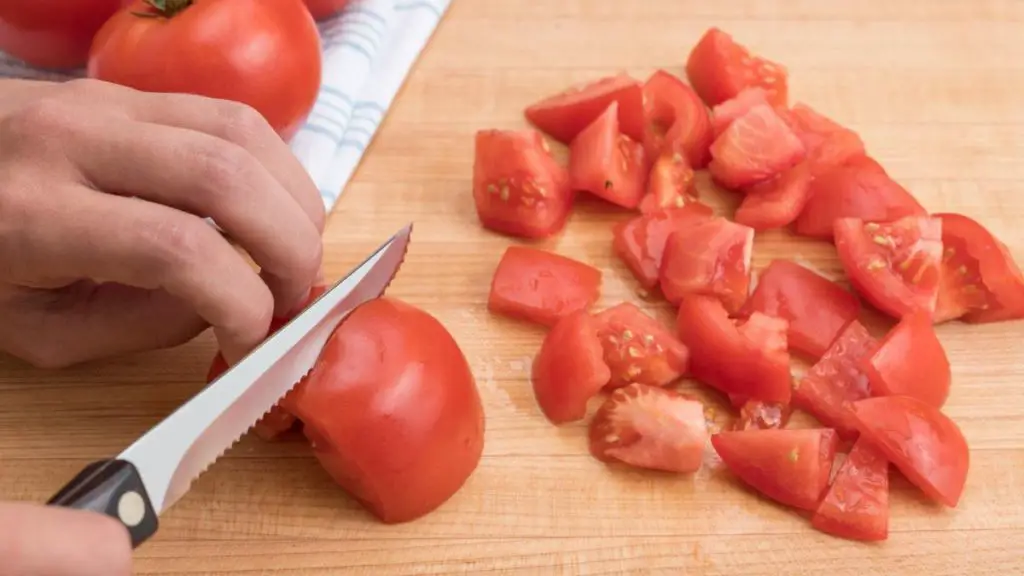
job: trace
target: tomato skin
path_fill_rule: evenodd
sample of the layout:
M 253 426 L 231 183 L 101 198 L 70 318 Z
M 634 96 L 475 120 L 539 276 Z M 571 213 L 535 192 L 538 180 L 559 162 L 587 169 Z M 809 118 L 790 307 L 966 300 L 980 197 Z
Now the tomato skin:
M 488 308 L 491 312 L 525 320 L 551 327 L 561 318 L 580 310 L 586 310 L 599 298 L 602 278 L 602 272 L 594 267 L 561 255 L 538 249 L 520 246 L 509 246 L 499 262 L 492 280 L 488 301 Z
M 120 9 L 125 0 L 79 0 L 73 3 L 62 0 L 4 0 L 0 5 L 0 50 L 34 67 L 55 70 L 68 70 L 80 67 L 86 63 L 92 39 L 107 19 Z
M 142 17 L 135 13 L 152 13 L 152 8 L 142 0 L 135 0 L 132 4 L 111 17 L 98 32 L 92 44 L 87 69 L 90 77 L 150 92 L 178 92 L 242 102 L 257 110 L 283 138 L 288 139 L 300 128 L 315 103 L 321 84 L 321 45 L 315 22 L 300 0 L 199 0 L 170 18 Z
M 682 153 L 691 167 L 698 169 L 705 167 L 710 160 L 709 150 L 714 137 L 708 110 L 694 90 L 676 77 L 664 70 L 658 70 L 648 79 L 643 88 L 645 119 L 644 146 L 649 158 L 653 159 L 671 149 Z
M 643 88 L 639 81 L 624 74 L 619 74 L 581 85 L 571 87 L 563 92 L 548 97 L 526 108 L 524 113 L 527 120 L 539 129 L 560 142 L 568 144 L 588 125 L 604 112 L 612 102 L 617 103 L 617 113 L 622 132 L 634 140 L 641 141 L 644 135 Z
M 717 137 L 711 147 L 712 160 L 707 167 L 716 182 L 729 189 L 740 189 L 759 183 L 788 170 L 804 160 L 807 151 L 801 140 L 769 105 L 760 104 L 751 108 L 747 113 L 733 121 L 723 133 Z
M 618 103 L 612 102 L 607 109 L 573 139 L 570 148 L 569 176 L 571 189 L 586 191 L 614 204 L 627 208 L 636 208 L 644 194 L 647 179 L 646 162 L 642 145 L 620 133 L 617 112 Z
M 864 440 L 856 443 L 839 469 L 830 489 L 813 515 L 811 523 L 813 527 L 823 532 L 847 539 L 863 541 L 886 541 L 888 534 L 889 500 L 888 461 Z
M 687 204 L 682 208 L 671 208 L 648 213 L 617 224 L 613 227 L 613 251 L 626 265 L 644 289 L 650 290 L 658 286 L 660 269 L 668 237 L 675 230 L 694 225 L 711 218 L 710 210 L 703 204 Z
M 603 350 L 597 334 L 599 322 L 582 310 L 560 319 L 547 334 L 533 363 L 531 379 L 535 397 L 542 411 L 549 421 L 556 425 L 581 420 L 586 416 L 587 401 L 598 393 L 611 379 L 611 371 L 603 358 Z
M 313 18 L 318 21 L 334 15 L 342 11 L 351 0 L 304 0 L 305 3 Z
M 948 358 L 936 334 L 930 316 L 922 311 L 907 315 L 883 338 L 870 356 L 865 359 L 863 369 L 870 381 L 872 394 L 876 396 L 895 395 L 911 396 L 939 408 L 946 402 L 950 388 L 951 376 Z
M 677 305 L 687 294 L 701 294 L 719 297 L 730 313 L 736 312 L 747 298 L 750 279 L 750 264 L 753 246 L 754 230 L 719 217 L 687 227 L 680 227 L 670 234 L 666 243 L 659 274 L 661 290 L 668 301 Z
M 782 65 L 752 54 L 746 47 L 738 43 L 727 33 L 715 27 L 710 27 L 692 50 L 686 64 L 686 72 L 690 83 L 708 106 L 715 106 L 736 97 L 745 89 L 758 86 L 767 92 L 769 101 L 773 106 L 786 107 L 788 100 L 788 73 Z
M 604 351 L 604 361 L 609 366 L 612 375 L 605 389 L 619 388 L 634 382 L 651 386 L 663 386 L 673 383 L 687 371 L 689 354 L 687 348 L 668 330 L 659 322 L 643 312 L 634 304 L 625 302 L 605 310 L 595 316 L 598 326 L 597 334 Z

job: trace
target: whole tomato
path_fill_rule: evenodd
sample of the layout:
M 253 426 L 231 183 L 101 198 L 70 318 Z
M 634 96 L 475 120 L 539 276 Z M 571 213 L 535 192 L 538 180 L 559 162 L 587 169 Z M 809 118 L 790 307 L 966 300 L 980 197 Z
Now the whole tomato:
M 100 28 L 127 0 L 0 0 L 0 50 L 5 52 L 35 67 L 49 69 L 72 69 L 85 65 L 93 37 Z
M 315 23 L 301 0 L 133 0 L 130 5 L 110 18 L 95 36 L 88 62 L 88 76 L 146 91 L 188 93 L 245 103 L 259 111 L 282 137 L 288 138 L 299 128 L 313 106 L 320 86 L 322 66 L 319 35 Z
M 348 4 L 350 0 L 304 0 L 311 14 L 317 21 L 331 16 L 338 13 Z

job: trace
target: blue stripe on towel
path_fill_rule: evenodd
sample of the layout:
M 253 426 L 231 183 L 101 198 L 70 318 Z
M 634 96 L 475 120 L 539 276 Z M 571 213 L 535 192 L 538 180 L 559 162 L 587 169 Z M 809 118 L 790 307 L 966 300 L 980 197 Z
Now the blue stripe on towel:
M 440 19 L 442 16 L 442 11 L 432 3 L 424 1 L 414 1 L 410 2 L 405 2 L 394 5 L 397 11 L 410 11 L 420 9 L 426 9 L 432 12 Z

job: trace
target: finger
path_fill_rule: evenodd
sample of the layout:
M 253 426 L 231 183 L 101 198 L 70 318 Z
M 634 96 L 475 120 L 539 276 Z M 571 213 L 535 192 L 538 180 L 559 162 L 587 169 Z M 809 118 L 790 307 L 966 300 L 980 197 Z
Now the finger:
M 23 503 L 0 503 L 0 572 L 6 576 L 129 576 L 132 571 L 132 548 L 127 530 L 117 520 L 92 512 Z

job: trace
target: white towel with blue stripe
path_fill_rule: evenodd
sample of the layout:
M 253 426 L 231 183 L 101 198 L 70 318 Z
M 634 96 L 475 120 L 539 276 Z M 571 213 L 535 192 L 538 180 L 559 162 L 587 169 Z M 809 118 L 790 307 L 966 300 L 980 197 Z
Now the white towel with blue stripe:
M 317 185 L 328 211 L 332 209 L 357 167 L 402 84 L 448 8 L 452 0 L 357 0 L 349 5 L 341 14 L 319 24 L 323 51 L 323 73 L 320 93 L 307 121 L 290 142 L 292 149 Z M 58 75 L 34 70 L 0 53 L 0 77 L 23 77 L 61 79 Z

